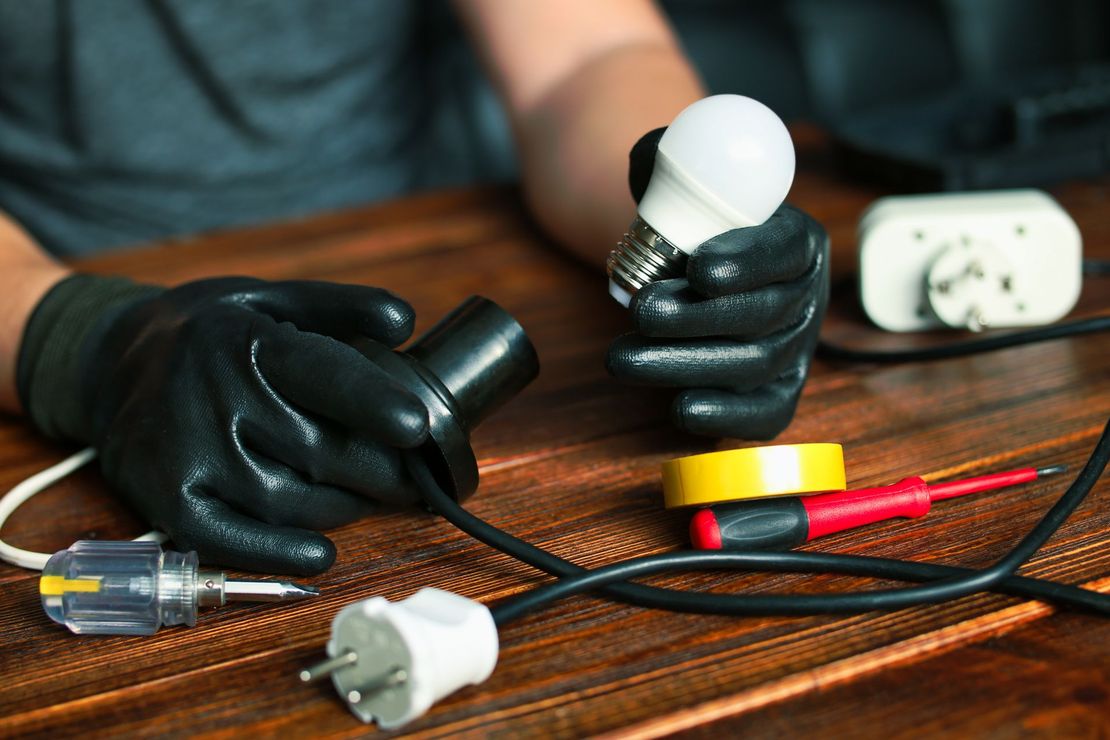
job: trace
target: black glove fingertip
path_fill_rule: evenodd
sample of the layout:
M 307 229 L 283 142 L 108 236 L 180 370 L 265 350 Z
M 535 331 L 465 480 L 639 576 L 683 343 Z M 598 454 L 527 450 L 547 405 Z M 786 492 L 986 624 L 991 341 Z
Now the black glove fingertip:
M 188 489 L 183 491 L 175 517 L 161 527 L 182 550 L 195 550 L 203 563 L 224 565 L 242 569 L 275 574 L 314 575 L 321 573 L 332 565 L 336 557 L 336 547 L 328 538 L 316 531 L 294 527 L 268 524 L 239 512 L 211 491 Z
M 607 351 L 605 359 L 605 368 L 612 377 L 621 378 L 629 364 L 634 362 L 636 344 L 635 335 L 626 334 L 616 338 L 610 345 Z
M 707 430 L 706 420 L 716 418 L 722 413 L 719 405 L 697 398 L 696 394 L 692 394 L 688 391 L 684 391 L 677 394 L 671 406 L 671 421 L 679 430 L 693 434 L 711 435 Z
M 671 410 L 674 423 L 685 431 L 701 435 L 764 441 L 774 439 L 788 427 L 794 416 L 806 375 L 806 368 L 802 366 L 785 374 L 774 382 L 747 393 L 737 393 L 716 389 L 687 389 L 676 396 Z
M 397 406 L 392 415 L 392 427 L 389 442 L 401 448 L 414 448 L 423 443 L 429 432 L 429 421 L 427 408 L 415 396 L 407 395 L 398 399 Z
M 688 286 L 687 280 L 677 279 L 658 281 L 647 285 L 635 294 L 630 305 L 630 312 L 635 330 L 648 337 L 670 335 L 673 331 L 675 320 L 681 316 L 683 307 L 677 293 Z
M 317 575 L 323 573 L 331 567 L 337 556 L 337 551 L 333 542 L 328 538 L 317 533 L 315 537 L 306 537 L 291 549 L 289 560 L 290 573 L 301 575 Z
M 654 167 L 656 154 L 659 142 L 668 127 L 664 126 L 650 131 L 641 137 L 631 149 L 629 157 L 629 187 L 634 200 L 639 203 L 647 189 Z
M 698 294 L 710 298 L 741 292 L 760 286 L 760 277 L 752 271 L 745 270 L 743 255 L 759 235 L 757 226 L 744 229 L 735 229 L 712 238 L 704 243 L 691 255 L 687 264 L 686 275 L 690 285 Z
M 286 535 L 281 538 L 281 546 L 264 552 L 250 549 L 254 543 L 245 542 L 243 552 L 232 555 L 211 557 L 211 559 L 242 569 L 278 574 L 299 575 L 319 575 L 331 567 L 337 556 L 336 547 L 330 539 L 320 533 L 308 530 L 300 530 L 297 535 Z M 202 561 L 205 560 L 205 553 L 200 551 Z M 284 527 L 287 531 L 294 528 Z
M 381 342 L 391 347 L 396 347 L 408 339 L 412 334 L 415 324 L 415 312 L 409 303 L 388 291 L 382 291 L 384 296 L 380 304 L 366 314 L 366 334 L 370 336 L 379 337 Z
M 687 277 L 695 290 L 708 298 L 748 291 L 773 283 L 793 281 L 810 269 L 827 243 L 827 235 L 822 226 L 806 213 L 784 203 L 765 223 L 724 232 L 706 241 L 694 251 L 687 266 Z
M 724 403 L 717 402 L 703 391 L 692 390 L 681 393 L 676 397 L 671 409 L 672 422 L 680 429 L 688 433 L 704 436 L 735 438 L 754 441 L 770 441 L 785 430 L 793 417 L 793 405 L 786 408 L 771 408 L 745 407 L 742 400 L 737 399 Z

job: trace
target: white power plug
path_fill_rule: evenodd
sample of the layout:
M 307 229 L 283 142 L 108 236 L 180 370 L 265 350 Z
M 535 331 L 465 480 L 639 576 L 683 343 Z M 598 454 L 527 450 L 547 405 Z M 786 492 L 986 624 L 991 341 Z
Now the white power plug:
M 1078 299 L 1082 281 L 1082 252 L 1080 232 L 1068 214 L 1049 195 L 1036 189 L 968 193 L 888 197 L 874 202 L 861 218 L 858 229 L 860 293 L 864 309 L 871 320 L 886 330 L 900 332 L 925 330 L 944 326 L 978 331 L 986 328 L 1040 325 L 1055 322 L 1071 311 Z
M 364 723 L 376 721 L 381 729 L 397 728 L 424 714 L 436 701 L 465 686 L 484 682 L 495 669 L 499 648 L 497 629 L 488 607 L 458 594 L 426 587 L 414 595 L 397 603 L 378 596 L 351 604 L 339 612 L 333 620 L 331 636 L 326 648 L 329 659 L 300 673 L 301 680 L 308 682 L 331 676 L 334 685 L 353 713 Z

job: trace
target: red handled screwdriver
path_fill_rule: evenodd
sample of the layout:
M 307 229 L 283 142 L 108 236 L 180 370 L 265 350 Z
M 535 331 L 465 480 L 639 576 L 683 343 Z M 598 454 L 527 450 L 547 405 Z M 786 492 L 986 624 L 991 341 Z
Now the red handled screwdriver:
M 701 550 L 732 549 L 787 549 L 825 535 L 892 518 L 925 516 L 933 502 L 1036 480 L 1041 477 L 1065 472 L 1067 466 L 1056 465 L 1040 468 L 1029 468 L 931 485 L 919 477 L 908 477 L 894 485 L 797 497 L 770 498 L 715 505 L 698 511 L 691 520 L 690 531 L 693 548 Z

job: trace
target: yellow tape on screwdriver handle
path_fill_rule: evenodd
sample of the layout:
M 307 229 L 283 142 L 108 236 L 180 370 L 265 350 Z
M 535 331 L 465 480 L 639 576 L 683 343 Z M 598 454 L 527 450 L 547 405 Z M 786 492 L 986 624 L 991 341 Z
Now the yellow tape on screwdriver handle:
M 667 508 L 698 505 L 709 505 L 723 502 L 781 496 L 800 495 L 843 490 L 847 488 L 842 445 L 829 443 L 781 445 L 731 450 L 683 457 L 664 462 L 662 466 L 664 501 Z

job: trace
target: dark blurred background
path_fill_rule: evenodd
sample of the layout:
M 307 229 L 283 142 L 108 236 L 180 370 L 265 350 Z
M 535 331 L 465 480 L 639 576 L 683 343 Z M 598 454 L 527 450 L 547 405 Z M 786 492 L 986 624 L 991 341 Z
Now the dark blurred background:
M 79 255 L 105 248 L 364 203 L 428 189 L 516 179 L 516 166 L 507 118 L 448 0 L 396 0 L 302 3 L 136 0 L 28 2 L 0 0 L 0 206 L 55 254 Z M 829 130 L 842 171 L 901 192 L 1035 186 L 1110 172 L 1110 0 L 663 0 L 679 36 L 712 92 L 742 93 L 764 101 L 788 121 L 807 119 Z
M 1065 178 L 1097 175 L 1110 169 L 1110 3 L 1100 0 L 794 0 L 783 2 L 730 0 L 672 0 L 661 3 L 711 91 L 743 93 L 763 101 L 787 120 L 809 119 L 834 132 L 849 170 L 906 188 L 945 189 L 1041 184 Z M 515 174 L 508 129 L 499 105 L 448 7 L 440 2 L 428 15 L 428 48 L 439 50 L 428 71 L 432 89 L 442 91 L 444 104 L 434 118 L 432 139 L 442 148 L 444 186 L 472 180 L 508 180 Z

